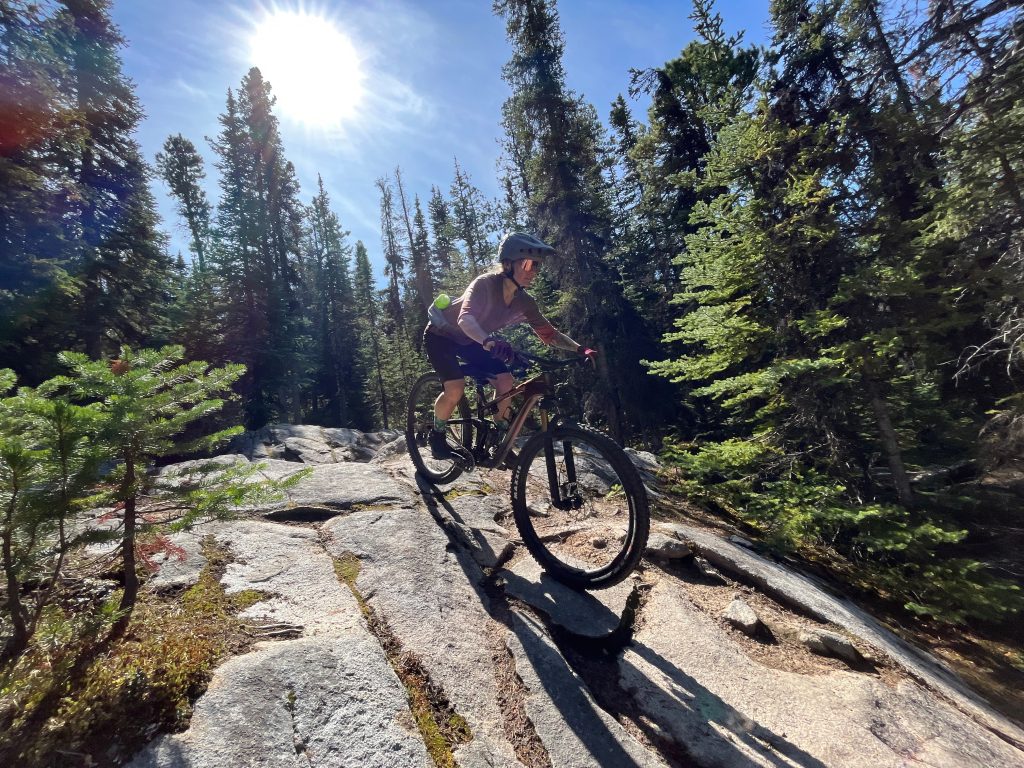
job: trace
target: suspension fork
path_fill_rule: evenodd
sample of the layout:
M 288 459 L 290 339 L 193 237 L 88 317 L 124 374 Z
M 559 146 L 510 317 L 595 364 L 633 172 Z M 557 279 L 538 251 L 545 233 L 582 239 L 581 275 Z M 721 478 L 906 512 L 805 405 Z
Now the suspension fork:
M 578 509 L 582 502 L 578 489 L 575 462 L 571 442 L 565 440 L 562 444 L 565 467 L 565 481 L 560 484 L 555 458 L 555 447 L 549 424 L 548 412 L 541 409 L 540 416 L 542 431 L 545 436 L 544 441 L 544 450 L 550 496 L 552 505 L 561 510 Z

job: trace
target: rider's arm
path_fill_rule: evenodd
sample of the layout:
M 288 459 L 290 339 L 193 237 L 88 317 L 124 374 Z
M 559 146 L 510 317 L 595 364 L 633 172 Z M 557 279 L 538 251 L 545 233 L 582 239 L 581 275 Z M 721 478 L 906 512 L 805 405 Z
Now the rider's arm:
M 518 295 L 523 316 L 541 340 L 545 345 L 571 352 L 577 353 L 582 350 L 582 346 L 566 335 L 555 328 L 540 311 L 533 297 L 522 290 Z
M 478 290 L 482 277 L 479 277 L 472 281 L 464 294 L 460 311 L 456 322 L 458 326 L 467 337 L 488 349 L 491 345 L 487 341 L 488 333 L 483 330 L 473 313 L 476 307 L 478 298 Z M 486 303 L 486 291 L 482 300 Z
M 546 322 L 542 325 L 534 326 L 534 330 L 545 345 L 572 352 L 578 352 L 582 346 L 563 333 L 554 328 L 551 324 Z
M 488 335 L 481 327 L 475 317 L 467 313 L 462 313 L 458 319 L 458 326 L 469 338 L 483 345 L 486 340 Z
M 577 353 L 581 350 L 581 345 L 563 333 L 552 327 L 548 339 L 541 335 L 541 338 L 544 343 L 555 348 Z

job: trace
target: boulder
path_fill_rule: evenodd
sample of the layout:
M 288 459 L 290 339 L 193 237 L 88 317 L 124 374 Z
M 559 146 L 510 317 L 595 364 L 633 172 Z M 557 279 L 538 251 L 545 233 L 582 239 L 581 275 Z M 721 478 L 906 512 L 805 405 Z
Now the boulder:
M 372 463 L 380 463 L 404 454 L 408 454 L 408 447 L 404 436 L 399 436 L 381 446 L 371 460 Z
M 863 656 L 850 639 L 838 633 L 818 629 L 810 630 L 802 629 L 797 634 L 797 641 L 816 654 L 836 657 L 855 664 L 863 661 Z
M 656 532 L 652 532 L 649 537 L 646 549 L 646 555 L 650 558 L 654 558 L 666 560 L 673 560 L 684 559 L 691 556 L 692 552 L 687 544 L 679 539 Z
M 638 469 L 646 471 L 650 473 L 655 473 L 661 469 L 661 463 L 654 454 L 646 451 L 639 451 L 632 448 L 625 448 L 626 453 Z
M 723 613 L 723 618 L 731 625 L 749 636 L 753 636 L 759 628 L 761 623 L 759 618 L 753 609 L 745 602 L 739 598 L 734 598 Z

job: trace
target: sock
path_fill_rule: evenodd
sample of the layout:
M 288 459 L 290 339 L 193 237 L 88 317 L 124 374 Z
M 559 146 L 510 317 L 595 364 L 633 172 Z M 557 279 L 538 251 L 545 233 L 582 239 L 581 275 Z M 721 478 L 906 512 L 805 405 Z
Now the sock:
M 445 432 L 447 427 L 447 419 L 439 419 L 435 413 L 433 421 L 433 430 L 440 432 Z
M 503 436 L 507 432 L 510 427 L 510 422 L 506 419 L 495 419 L 495 425 L 500 435 Z

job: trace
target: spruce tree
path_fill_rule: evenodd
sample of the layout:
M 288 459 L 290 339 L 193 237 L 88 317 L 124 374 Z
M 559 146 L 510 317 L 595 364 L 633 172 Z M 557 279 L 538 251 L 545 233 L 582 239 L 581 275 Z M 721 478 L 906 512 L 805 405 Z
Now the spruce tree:
M 405 281 L 406 260 L 399 239 L 399 219 L 394 204 L 394 191 L 388 178 L 381 177 L 375 182 L 380 195 L 381 238 L 385 261 L 385 274 L 387 278 L 387 319 L 393 328 L 400 329 L 404 332 L 405 322 L 402 288 Z
M 453 266 L 453 255 L 455 251 L 454 241 L 455 237 L 448 203 L 437 186 L 433 186 L 431 190 L 431 196 L 428 206 L 429 219 L 432 236 L 430 247 L 431 251 L 430 263 L 431 267 L 431 273 L 443 281 Z
M 52 321 L 50 314 L 55 306 L 66 306 L 78 289 L 70 273 L 72 243 L 65 237 L 60 212 L 64 190 L 72 188 L 72 180 L 60 170 L 64 159 L 72 152 L 77 136 L 63 120 L 71 110 L 61 89 L 68 76 L 68 62 L 58 54 L 55 30 L 38 5 L 6 0 L 0 3 L 0 79 L 5 94 L 3 126 L 0 136 L 0 367 L 10 367 L 37 383 L 53 361 L 48 347 L 66 342 L 52 338 L 65 330 Z
M 355 251 L 355 270 L 353 284 L 358 315 L 358 325 L 367 358 L 365 388 L 371 395 L 370 400 L 373 404 L 374 422 L 388 429 L 398 416 L 396 404 L 389 402 L 384 374 L 386 338 L 381 323 L 383 313 L 376 290 L 367 250 L 361 241 L 357 241 Z
M 173 341 L 183 344 L 190 359 L 218 360 L 222 354 L 222 330 L 219 306 L 223 299 L 208 260 L 211 241 L 211 222 L 212 208 L 200 183 L 205 176 L 202 158 L 192 142 L 179 134 L 166 139 L 163 152 L 156 155 L 156 169 L 164 180 L 176 202 L 178 213 L 184 220 L 190 234 L 191 266 L 182 265 L 180 286 L 176 296 L 173 326 Z
M 970 615 L 997 617 L 1015 609 L 1014 594 L 990 579 L 978 562 L 943 560 L 936 553 L 962 540 L 967 533 L 941 512 L 942 497 L 918 494 L 910 483 L 910 469 L 941 455 L 947 462 L 965 457 L 965 434 L 978 412 L 946 388 L 944 367 L 971 332 L 977 303 L 962 286 L 949 246 L 930 240 L 941 159 L 925 118 L 935 104 L 916 97 L 891 63 L 893 46 L 872 2 L 847 5 L 790 2 L 773 5 L 774 42 L 769 55 L 776 64 L 754 109 L 738 115 L 718 133 L 706 158 L 691 223 L 696 227 L 679 262 L 684 288 L 675 301 L 685 308 L 668 340 L 683 343 L 686 354 L 653 367 L 662 374 L 696 385 L 692 395 L 707 401 L 712 420 L 698 449 L 678 455 L 692 487 L 788 544 L 824 543 L 849 558 L 887 592 L 902 596 L 908 609 L 959 621 Z
M 417 312 L 414 318 L 414 331 L 418 334 L 427 323 L 426 309 L 434 299 L 434 278 L 431 271 L 430 263 L 431 247 L 425 218 L 418 196 L 414 196 L 413 238 L 411 256 L 412 273 L 417 297 Z
M 54 18 L 59 49 L 67 64 L 68 79 L 62 86 L 74 100 L 72 123 L 82 139 L 67 161 L 66 174 L 75 180 L 77 195 L 68 224 L 67 236 L 78 245 L 73 260 L 75 274 L 82 286 L 71 313 L 74 331 L 86 353 L 94 357 L 117 349 L 119 343 L 143 343 L 156 313 L 165 305 L 164 284 L 170 264 L 158 234 L 154 201 L 148 188 L 149 172 L 132 135 L 143 116 L 130 81 L 123 75 L 118 50 L 125 42 L 110 19 L 107 0 L 64 0 Z
M 457 239 L 463 243 L 470 279 L 479 275 L 490 263 L 493 253 L 493 245 L 489 242 L 490 228 L 490 212 L 489 207 L 481 191 L 474 186 L 468 174 L 461 167 L 456 157 L 455 162 L 455 173 L 450 192 L 452 216 Z
M 158 172 L 168 186 L 177 203 L 179 215 L 185 220 L 191 238 L 190 246 L 195 259 L 195 266 L 198 271 L 205 271 L 210 228 L 211 207 L 200 184 L 205 175 L 202 158 L 193 143 L 181 135 L 167 137 L 162 151 L 156 155 L 156 166 Z
M 142 342 L 167 308 L 169 261 L 158 233 L 154 202 L 148 190 L 148 172 L 133 136 L 142 114 L 130 82 L 122 73 L 118 49 L 125 43 L 110 18 L 106 0 L 69 0 L 47 7 L 48 16 L 36 6 L 4 5 L 2 62 L 15 97 L 13 118 L 30 108 L 34 115 L 5 136 L 4 194 L 12 193 L 14 206 L 0 221 L 0 235 L 11 247 L 0 260 L 0 265 L 12 279 L 3 286 L 10 291 L 0 302 L 0 342 L 14 367 L 32 382 L 52 371 L 54 349 L 70 347 L 98 354 L 122 342 Z
M 616 137 L 614 151 L 622 171 L 617 200 L 629 208 L 615 252 L 631 300 L 638 302 L 659 336 L 671 330 L 675 310 L 669 301 L 678 288 L 678 269 L 673 262 L 685 247 L 685 236 L 694 230 L 689 218 L 700 195 L 695 183 L 704 173 L 703 162 L 718 131 L 746 102 L 759 60 L 757 48 L 741 46 L 743 35 L 726 36 L 721 16 L 714 12 L 712 0 L 695 0 L 691 16 L 698 38 L 683 49 L 679 56 L 660 67 L 633 72 L 631 93 L 651 96 L 647 127 L 638 125 L 632 118 L 621 95 L 613 107 L 609 120 Z
M 603 152 L 603 130 L 593 108 L 566 87 L 562 58 L 564 45 L 554 4 L 545 0 L 511 0 L 496 2 L 493 9 L 505 18 L 513 54 L 503 73 L 513 92 L 505 106 L 506 126 L 516 133 L 507 137 L 505 149 L 523 175 L 519 181 L 539 236 L 559 251 L 545 268 L 544 277 L 560 293 L 554 317 L 571 336 L 598 349 L 599 382 L 593 394 L 591 412 L 603 419 L 615 437 L 621 440 L 630 432 L 652 433 L 676 407 L 670 388 L 647 376 L 639 360 L 659 356 L 653 336 L 636 308 L 625 299 L 618 274 L 607 260 L 614 231 L 611 190 L 604 172 L 607 165 Z
M 363 375 L 360 364 L 360 341 L 356 326 L 358 314 L 351 274 L 351 248 L 346 242 L 347 232 L 342 230 L 337 217 L 330 208 L 330 201 L 324 188 L 322 178 L 318 178 L 318 192 L 309 209 L 306 257 L 311 281 L 313 328 L 318 350 L 313 378 L 310 416 L 312 421 L 330 426 L 366 426 L 367 420 L 364 411 L 366 407 L 363 395 Z
M 243 79 L 237 98 L 229 89 L 225 112 L 220 117 L 221 133 L 212 143 L 218 158 L 222 196 L 217 210 L 213 262 L 227 299 L 224 344 L 232 359 L 246 364 L 247 372 L 241 383 L 247 426 L 256 428 L 275 418 L 300 419 L 301 392 L 309 366 L 307 355 L 310 343 L 303 327 L 302 313 L 297 296 L 303 213 L 293 166 L 285 159 L 270 86 L 255 67 Z

